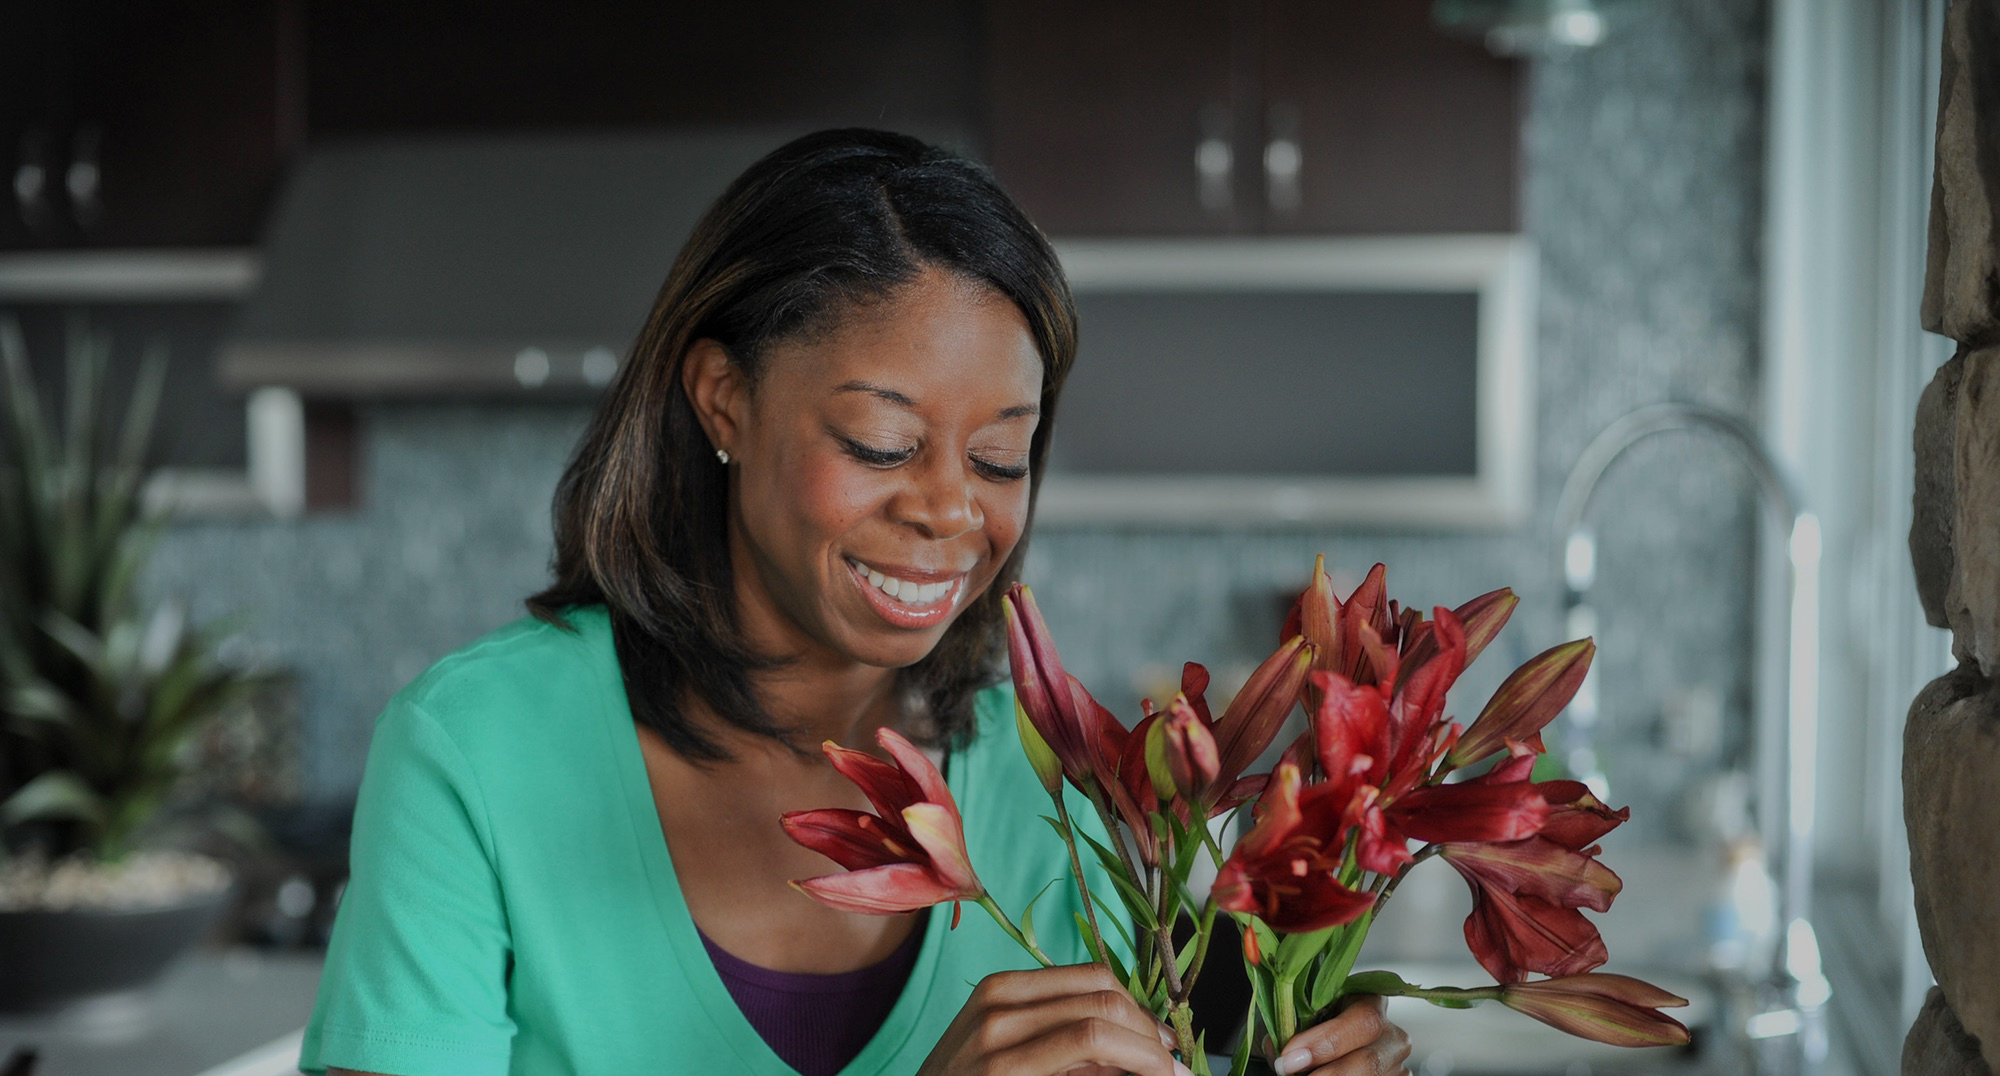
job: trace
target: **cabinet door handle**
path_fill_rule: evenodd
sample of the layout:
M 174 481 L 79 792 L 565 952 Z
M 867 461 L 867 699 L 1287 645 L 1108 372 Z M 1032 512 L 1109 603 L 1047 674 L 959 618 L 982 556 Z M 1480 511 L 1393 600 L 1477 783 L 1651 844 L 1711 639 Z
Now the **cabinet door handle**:
M 20 219 L 30 232 L 41 233 L 50 225 L 53 216 L 48 193 L 49 170 L 47 165 L 46 140 L 41 131 L 31 130 L 21 140 L 19 160 L 12 177 L 12 187 Z
M 1221 214 L 1231 212 L 1234 204 L 1234 157 L 1229 110 L 1223 105 L 1211 105 L 1202 109 L 1198 118 L 1201 134 L 1194 155 L 1199 201 L 1204 211 Z
M 1303 163 L 1303 152 L 1298 130 L 1299 120 L 1297 108 L 1287 103 L 1277 103 L 1270 108 L 1267 118 L 1267 141 L 1262 155 L 1266 181 L 1266 204 L 1272 211 L 1284 215 L 1295 214 L 1301 203 L 1301 179 Z
M 72 140 L 71 160 L 64 174 L 64 183 L 73 216 L 78 226 L 86 231 L 93 229 L 103 218 L 103 204 L 101 196 L 101 131 L 93 126 L 78 129 Z

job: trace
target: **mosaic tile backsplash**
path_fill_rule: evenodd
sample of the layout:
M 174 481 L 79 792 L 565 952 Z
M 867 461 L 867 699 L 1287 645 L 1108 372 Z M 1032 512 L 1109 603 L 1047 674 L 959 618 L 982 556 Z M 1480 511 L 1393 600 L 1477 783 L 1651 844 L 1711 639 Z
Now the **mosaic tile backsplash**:
M 1389 564 L 1392 593 L 1418 604 L 1454 603 L 1499 585 L 1513 585 L 1524 600 L 1512 627 L 1464 681 L 1454 708 L 1468 720 L 1506 669 L 1562 638 L 1553 506 L 1564 475 L 1590 438 L 1625 411 L 1662 400 L 1700 401 L 1753 418 L 1757 411 L 1758 294 L 1766 10 L 1760 0 L 1678 0 L 1629 6 L 1615 34 L 1597 49 L 1535 64 L 1529 87 L 1525 221 L 1540 251 L 1537 514 L 1511 534 L 1051 529 L 1036 534 L 1027 573 L 1072 669 L 1122 711 L 1187 658 L 1209 663 L 1226 684 L 1271 647 L 1285 592 L 1296 592 L 1320 551 L 1352 582 L 1377 559 Z M 520 600 L 545 580 L 549 550 L 548 498 L 587 414 L 576 409 L 456 404 L 379 406 L 365 412 L 364 508 L 356 514 L 287 524 L 203 522 L 180 525 L 165 538 L 149 579 L 156 593 L 185 595 L 200 615 L 247 611 L 252 645 L 299 673 L 310 797 L 336 800 L 357 785 L 373 717 L 390 694 L 442 653 L 521 613 Z M 1637 825 L 1670 826 L 1673 793 L 1700 762 L 1661 749 L 1675 738 L 1663 719 L 1696 698 L 1718 701 L 1725 730 L 1747 723 L 1755 500 L 1747 476 L 1719 443 L 1668 434 L 1639 445 L 1610 471 L 1589 514 L 1599 533 L 1600 672 L 1606 749 L 1617 798 L 1642 806 Z

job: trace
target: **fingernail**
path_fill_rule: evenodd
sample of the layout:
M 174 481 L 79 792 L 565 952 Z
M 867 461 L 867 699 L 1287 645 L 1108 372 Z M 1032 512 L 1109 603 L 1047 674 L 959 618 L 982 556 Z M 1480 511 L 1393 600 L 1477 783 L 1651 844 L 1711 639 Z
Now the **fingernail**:
M 1311 1055 L 1309 1051 L 1304 1049 L 1296 1049 L 1279 1057 L 1274 1066 L 1277 1072 L 1282 1075 L 1302 1071 L 1311 1064 Z
M 1174 1070 L 1175 1076 L 1193 1076 L 1192 1071 L 1184 1064 L 1177 1059 L 1174 1063 Z
M 1171 1050 L 1177 1046 L 1177 1040 L 1173 1031 L 1164 1024 L 1158 1024 L 1155 1029 L 1162 1044 Z

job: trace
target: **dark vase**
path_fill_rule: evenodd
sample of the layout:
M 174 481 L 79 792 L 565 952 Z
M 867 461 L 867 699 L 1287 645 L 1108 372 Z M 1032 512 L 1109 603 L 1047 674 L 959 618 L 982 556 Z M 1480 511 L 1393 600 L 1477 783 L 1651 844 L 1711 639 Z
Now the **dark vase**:
M 225 889 L 168 905 L 132 910 L 77 909 L 0 911 L 0 979 L 0 1012 L 16 1013 L 49 1011 L 86 998 L 138 989 L 151 983 L 179 955 L 206 935 L 229 905 L 233 889 Z

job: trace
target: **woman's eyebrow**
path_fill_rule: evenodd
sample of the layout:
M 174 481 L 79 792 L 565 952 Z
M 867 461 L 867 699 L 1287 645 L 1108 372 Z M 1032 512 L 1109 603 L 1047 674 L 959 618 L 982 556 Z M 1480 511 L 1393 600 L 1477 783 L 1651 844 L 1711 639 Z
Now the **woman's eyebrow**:
M 906 408 L 915 408 L 915 402 L 903 394 L 887 388 L 861 381 L 850 381 L 835 387 L 835 393 L 856 392 L 865 393 Z
M 892 389 L 862 381 L 850 381 L 837 386 L 834 391 L 838 393 L 856 392 L 870 395 L 905 408 L 913 409 L 917 406 L 911 398 Z M 996 417 L 999 421 L 1040 415 L 1039 405 L 1025 404 L 1002 409 Z

